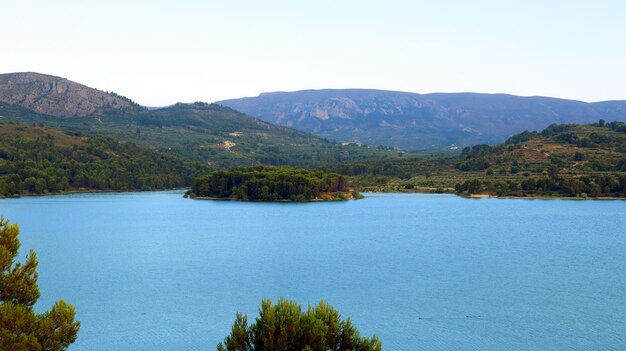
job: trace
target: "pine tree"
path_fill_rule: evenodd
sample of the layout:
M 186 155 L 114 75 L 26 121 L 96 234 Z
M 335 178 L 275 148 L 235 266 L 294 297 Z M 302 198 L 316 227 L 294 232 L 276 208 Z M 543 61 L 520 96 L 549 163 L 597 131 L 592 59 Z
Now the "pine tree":
M 381 342 L 375 335 L 370 338 L 360 336 L 359 332 L 349 319 L 342 320 L 337 310 L 324 301 L 320 301 L 317 306 L 309 306 L 307 310 L 303 311 L 300 305 L 293 301 L 281 299 L 275 305 L 269 300 L 263 300 L 259 311 L 259 315 L 252 324 L 248 324 L 248 320 L 245 314 L 237 313 L 231 332 L 217 347 L 217 351 L 373 351 L 382 351 L 382 346 Z
M 36 270 L 38 263 L 35 253 L 32 249 L 27 256 L 24 263 L 15 262 L 20 247 L 19 236 L 19 227 L 0 217 L 0 351 L 59 351 L 66 350 L 76 339 L 80 324 L 75 318 L 75 308 L 61 299 L 49 311 L 39 314 L 32 309 L 40 296 L 40 292 L 37 283 L 38 274 Z

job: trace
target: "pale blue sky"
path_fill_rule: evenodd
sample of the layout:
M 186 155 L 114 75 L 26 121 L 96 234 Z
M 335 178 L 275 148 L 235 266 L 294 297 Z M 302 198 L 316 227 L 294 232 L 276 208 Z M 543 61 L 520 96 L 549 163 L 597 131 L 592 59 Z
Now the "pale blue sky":
M 404 1 L 394 0 L 378 1 L 328 0 L 306 1 L 204 1 L 114 0 L 102 1 L 74 0 L 44 1 L 22 0 L 17 1 L 1 0 L 0 13 L 0 72 L 33 71 L 61 76 L 103 90 L 115 91 L 146 105 L 164 105 L 179 101 L 208 101 L 256 95 L 264 91 L 283 91 L 324 88 L 375 88 L 423 93 L 470 91 L 490 93 L 498 92 L 522 95 L 543 95 L 592 101 L 626 98 L 626 1 L 533 1 Z

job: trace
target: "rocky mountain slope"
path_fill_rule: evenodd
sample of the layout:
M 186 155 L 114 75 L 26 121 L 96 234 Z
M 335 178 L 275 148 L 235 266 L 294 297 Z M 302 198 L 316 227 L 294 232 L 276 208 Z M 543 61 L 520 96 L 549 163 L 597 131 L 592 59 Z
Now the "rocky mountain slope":
M 138 110 L 142 108 L 128 99 L 112 93 L 108 93 L 79 84 L 63 78 L 31 72 L 0 74 L 0 102 L 7 104 L 24 108 L 42 114 L 59 117 L 82 117 L 114 111 L 127 110 Z
M 257 97 L 225 100 L 219 103 L 269 122 L 283 125 L 340 141 L 357 141 L 368 144 L 392 145 L 410 149 L 422 149 L 448 147 L 452 144 L 467 145 L 502 142 L 512 135 L 527 130 L 540 130 L 553 123 L 589 123 L 604 118 L 608 120 L 626 120 L 626 101 L 612 101 L 593 103 L 544 97 L 524 97 L 502 94 L 452 93 L 422 94 L 388 91 L 357 89 L 342 90 L 311 90 L 292 92 L 263 93 Z

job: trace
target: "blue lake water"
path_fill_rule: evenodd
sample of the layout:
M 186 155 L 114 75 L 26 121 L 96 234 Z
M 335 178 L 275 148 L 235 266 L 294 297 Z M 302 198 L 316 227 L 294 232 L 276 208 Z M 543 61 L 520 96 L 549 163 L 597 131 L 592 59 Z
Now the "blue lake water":
M 253 319 L 262 298 L 287 297 L 305 305 L 326 299 L 366 335 L 378 334 L 385 350 L 626 350 L 626 201 L 598 201 L 466 199 L 448 195 L 369 195 L 361 201 L 296 204 L 183 200 L 181 191 L 165 192 L 69 195 L 0 200 L 0 214 L 20 225 L 23 248 L 38 251 L 41 295 L 37 308 L 44 311 L 61 298 L 75 305 L 82 325 L 78 340 L 69 350 L 214 350 L 217 343 L 228 333 L 237 311 L 247 312 Z

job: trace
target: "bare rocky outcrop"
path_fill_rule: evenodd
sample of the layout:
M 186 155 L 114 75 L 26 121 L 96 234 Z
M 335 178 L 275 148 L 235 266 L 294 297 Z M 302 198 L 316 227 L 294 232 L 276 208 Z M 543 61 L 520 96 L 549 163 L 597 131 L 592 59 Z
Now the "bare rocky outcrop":
M 107 111 L 114 111 L 128 109 L 136 109 L 141 108 L 128 99 L 82 85 L 63 78 L 31 72 L 0 74 L 0 102 L 18 106 L 43 114 L 59 117 L 81 117 L 97 115 Z

